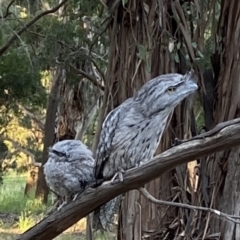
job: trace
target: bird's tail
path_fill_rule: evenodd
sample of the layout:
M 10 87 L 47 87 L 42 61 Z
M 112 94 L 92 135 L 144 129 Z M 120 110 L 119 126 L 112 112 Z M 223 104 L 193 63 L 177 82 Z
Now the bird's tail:
M 120 204 L 122 197 L 122 195 L 121 195 L 117 197 L 104 204 L 95 210 L 93 214 L 93 229 L 96 230 L 100 230 L 104 231 L 113 232 L 116 230 L 116 223 L 115 216 L 118 215 L 119 211 Z

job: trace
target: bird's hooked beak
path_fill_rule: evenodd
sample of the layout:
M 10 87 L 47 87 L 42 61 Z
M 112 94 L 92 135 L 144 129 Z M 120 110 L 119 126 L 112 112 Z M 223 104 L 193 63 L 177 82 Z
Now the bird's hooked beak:
M 194 74 L 194 70 L 192 70 L 188 72 L 184 75 L 184 79 L 187 84 L 191 89 L 195 91 L 196 90 L 199 88 L 197 81 L 197 77 L 195 73 Z
M 192 81 L 197 84 L 197 77 L 193 69 L 189 71 L 184 75 L 185 80 L 188 81 Z

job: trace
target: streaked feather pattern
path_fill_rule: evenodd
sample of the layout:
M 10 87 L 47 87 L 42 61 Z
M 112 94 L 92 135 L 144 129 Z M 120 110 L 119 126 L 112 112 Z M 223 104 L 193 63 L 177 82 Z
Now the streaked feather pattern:
M 136 167 L 152 158 L 160 142 L 163 133 L 167 126 L 170 117 L 175 107 L 184 99 L 197 90 L 197 85 L 191 72 L 185 75 L 177 74 L 167 74 L 159 76 L 149 81 L 143 85 L 135 95 L 124 102 L 115 109 L 110 112 L 103 123 L 96 158 L 97 163 L 95 173 L 95 178 L 111 179 L 116 172 Z M 110 214 L 106 214 L 107 220 L 99 216 L 99 220 L 104 228 L 106 227 L 106 222 L 111 219 Z M 119 196 L 118 198 L 107 203 L 101 208 L 109 209 L 113 202 L 119 203 Z M 97 212 L 94 220 L 97 220 Z
M 154 154 L 161 139 L 162 134 L 166 127 L 169 117 L 175 108 L 181 101 L 192 93 L 197 89 L 197 84 L 193 81 L 193 77 L 189 74 L 185 75 L 177 74 L 165 74 L 149 81 L 145 84 L 140 89 L 135 95 L 124 102 L 119 106 L 110 112 L 103 123 L 99 144 L 97 150 L 97 158 L 96 156 L 97 165 L 95 171 L 96 178 L 110 179 L 120 169 L 127 170 L 149 160 Z M 172 93 L 168 91 L 170 88 L 175 89 Z

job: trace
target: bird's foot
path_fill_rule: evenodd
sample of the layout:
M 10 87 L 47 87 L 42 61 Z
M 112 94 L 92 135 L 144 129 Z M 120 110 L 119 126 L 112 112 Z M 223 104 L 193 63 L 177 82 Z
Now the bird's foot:
M 120 182 L 123 182 L 123 173 L 126 171 L 122 170 L 120 170 L 116 173 L 115 174 L 111 180 L 111 184 L 114 184 L 114 182 L 118 176 Z
M 205 134 L 204 136 L 205 133 L 198 135 L 192 138 L 192 140 L 205 140 L 206 138 Z
M 173 144 L 171 144 L 172 147 L 177 146 L 183 143 L 185 143 L 192 140 L 205 140 L 206 136 L 205 138 L 205 133 L 204 133 L 200 135 L 198 135 L 190 139 L 186 139 L 184 140 L 176 138 L 175 139 Z
M 95 188 L 101 185 L 102 185 L 102 184 L 104 181 L 104 179 L 96 179 L 96 181 L 90 185 L 91 188 Z
M 51 214 L 57 209 L 57 205 L 59 204 L 60 200 L 57 200 L 55 204 L 47 210 L 46 215 L 50 215 Z
M 57 209 L 57 211 L 60 211 L 61 210 L 63 206 L 67 204 L 67 201 L 64 201 Z
M 86 188 L 85 189 L 81 191 L 74 195 L 74 196 L 72 201 L 75 201 L 78 197 L 79 196 L 84 192 Z
M 175 137 L 174 142 L 175 143 L 171 144 L 172 147 L 177 146 L 183 143 L 185 141 L 178 138 L 176 138 Z
M 75 194 L 72 201 L 75 201 L 77 198 L 81 193 L 82 192 Z

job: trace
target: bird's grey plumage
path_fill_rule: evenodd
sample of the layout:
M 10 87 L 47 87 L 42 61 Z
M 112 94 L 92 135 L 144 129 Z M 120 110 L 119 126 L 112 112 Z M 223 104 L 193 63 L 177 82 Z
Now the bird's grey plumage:
M 145 162 L 152 158 L 160 141 L 163 132 L 166 127 L 167 121 L 174 108 L 184 99 L 197 89 L 197 85 L 193 80 L 193 76 L 190 74 L 183 75 L 179 74 L 165 74 L 149 81 L 131 98 L 122 103 L 121 105 L 109 113 L 103 124 L 97 151 L 97 165 L 95 174 L 98 179 L 102 174 L 103 179 L 108 179 L 114 176 L 115 173 L 121 169 L 126 170 Z
M 44 172 L 47 184 L 51 190 L 52 190 L 60 196 L 65 197 L 70 197 L 75 195 L 84 190 L 88 186 L 93 183 L 95 179 L 94 174 L 95 160 L 93 159 L 91 150 L 88 149 L 86 145 L 79 140 L 63 140 L 53 145 L 53 147 L 49 148 L 49 155 L 48 160 L 44 166 Z
M 111 179 L 117 172 L 135 167 L 146 162 L 152 158 L 160 142 L 163 133 L 167 125 L 169 119 L 175 107 L 184 99 L 198 89 L 197 85 L 191 72 L 185 75 L 177 74 L 167 74 L 159 76 L 145 83 L 133 97 L 128 99 L 108 114 L 103 124 L 96 156 L 97 165 L 96 163 L 95 178 Z M 110 202 L 105 204 L 111 205 Z
M 93 228 L 96 230 L 101 230 L 110 231 L 110 232 L 114 231 L 114 222 L 115 216 L 118 212 L 119 204 L 120 206 L 121 196 L 119 196 L 115 198 L 104 204 L 100 207 L 98 208 L 94 211 L 93 220 Z

